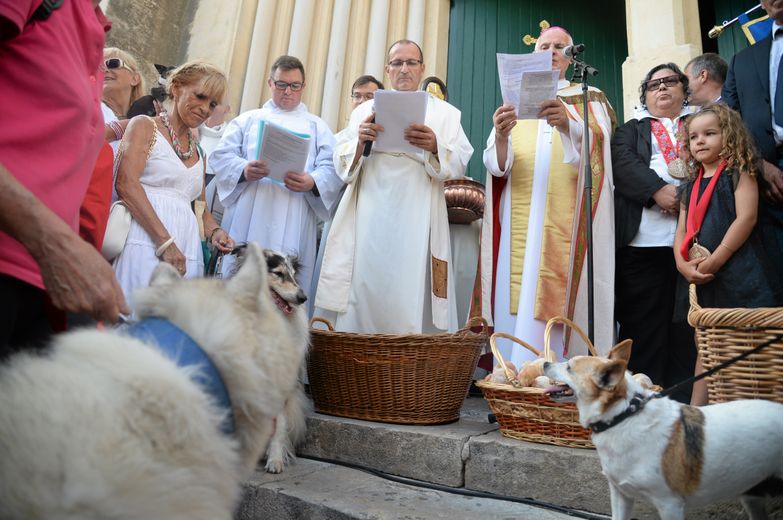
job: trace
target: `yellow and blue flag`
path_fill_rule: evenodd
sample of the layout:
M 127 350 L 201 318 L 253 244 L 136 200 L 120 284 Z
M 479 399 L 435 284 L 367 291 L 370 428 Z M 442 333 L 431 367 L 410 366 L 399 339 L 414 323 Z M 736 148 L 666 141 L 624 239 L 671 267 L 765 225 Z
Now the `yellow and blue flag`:
M 773 21 L 768 15 L 751 20 L 746 12 L 737 17 L 737 19 L 740 23 L 743 31 L 751 45 L 764 38 L 770 35 L 772 29 Z

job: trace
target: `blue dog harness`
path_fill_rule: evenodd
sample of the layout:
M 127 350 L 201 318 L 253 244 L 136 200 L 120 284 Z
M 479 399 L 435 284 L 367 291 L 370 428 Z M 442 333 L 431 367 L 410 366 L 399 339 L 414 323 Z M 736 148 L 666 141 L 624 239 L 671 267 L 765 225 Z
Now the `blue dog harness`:
M 232 404 L 225 384 L 219 372 L 209 357 L 190 336 L 169 321 L 161 318 L 145 318 L 126 329 L 125 334 L 142 341 L 155 344 L 164 355 L 181 367 L 197 366 L 199 369 L 191 378 L 200 385 L 225 412 L 224 418 L 221 424 L 221 431 L 228 435 L 233 435 L 236 430 Z

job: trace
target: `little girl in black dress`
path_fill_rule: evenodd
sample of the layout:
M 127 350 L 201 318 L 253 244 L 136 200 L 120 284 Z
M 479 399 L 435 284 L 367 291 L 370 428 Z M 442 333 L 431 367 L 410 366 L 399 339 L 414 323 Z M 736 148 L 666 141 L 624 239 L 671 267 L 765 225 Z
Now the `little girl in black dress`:
M 683 150 L 693 166 L 695 178 L 684 188 L 674 246 L 676 265 L 685 282 L 696 284 L 699 304 L 704 307 L 774 307 L 783 303 L 779 273 L 763 250 L 760 236 L 754 228 L 757 220 L 759 191 L 756 178 L 758 161 L 751 138 L 738 114 L 724 105 L 716 104 L 704 107 L 702 111 L 690 117 L 683 128 Z M 703 381 L 695 385 L 691 404 L 700 405 L 707 403 L 706 385 Z M 687 309 L 687 289 L 683 281 L 683 290 L 679 291 L 678 309 Z M 696 368 L 697 374 L 702 371 L 700 359 Z

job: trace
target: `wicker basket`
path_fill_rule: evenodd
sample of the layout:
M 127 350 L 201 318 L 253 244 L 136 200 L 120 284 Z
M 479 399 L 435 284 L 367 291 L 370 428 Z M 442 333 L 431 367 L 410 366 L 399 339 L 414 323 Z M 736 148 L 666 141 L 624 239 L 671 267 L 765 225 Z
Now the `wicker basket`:
M 500 430 L 503 435 L 515 439 L 561 446 L 583 448 L 594 448 L 590 438 L 590 431 L 579 424 L 579 416 L 575 403 L 561 403 L 551 400 L 541 388 L 515 386 L 511 384 L 500 384 L 481 381 L 476 384 L 482 391 L 500 426 Z M 569 326 L 583 338 L 592 354 L 596 355 L 595 349 L 585 334 L 576 324 L 564 317 L 555 317 L 548 321 L 545 331 L 544 345 L 544 356 L 549 357 L 551 350 L 550 341 L 552 328 L 559 323 Z M 507 374 L 511 373 L 496 346 L 496 338 L 501 337 L 509 339 L 541 357 L 542 353 L 522 340 L 504 333 L 494 333 L 490 339 L 490 346 L 495 357 Z M 516 382 L 516 373 L 508 379 Z
M 316 411 L 326 414 L 380 422 L 425 425 L 451 422 L 459 419 L 461 407 L 466 396 L 480 355 L 487 343 L 487 323 L 483 320 L 470 322 L 482 325 L 481 333 L 470 332 L 470 324 L 456 333 L 399 335 L 387 334 L 366 334 L 335 332 L 327 320 L 316 317 L 311 321 L 311 348 L 307 363 L 310 388 Z M 315 322 L 325 323 L 330 330 L 316 329 L 312 327 Z
M 704 369 L 708 370 L 720 363 L 749 350 L 783 333 L 783 308 L 701 308 L 698 303 L 695 284 L 689 287 L 690 307 L 688 321 L 696 330 L 696 340 Z M 720 370 L 706 378 L 710 404 L 743 399 L 764 399 L 783 403 L 783 340 L 778 340 L 762 350 Z

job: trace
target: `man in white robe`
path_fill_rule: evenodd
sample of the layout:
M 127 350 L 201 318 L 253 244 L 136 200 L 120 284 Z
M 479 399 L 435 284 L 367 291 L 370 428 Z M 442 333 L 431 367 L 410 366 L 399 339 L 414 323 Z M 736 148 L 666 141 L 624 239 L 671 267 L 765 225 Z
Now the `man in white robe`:
M 481 314 L 493 323 L 495 331 L 511 334 L 540 350 L 544 349 L 544 333 L 547 320 L 558 315 L 572 319 L 587 334 L 588 329 L 586 249 L 583 189 L 584 166 L 581 153 L 583 128 L 581 86 L 563 79 L 571 60 L 563 55 L 563 49 L 574 42 L 566 30 L 554 26 L 541 33 L 534 52 L 553 51 L 553 70 L 560 69 L 557 98 L 543 103 L 539 120 L 517 120 L 513 106 L 500 106 L 493 116 L 494 125 L 482 158 L 488 171 L 481 249 Z M 604 355 L 613 344 L 614 330 L 613 306 L 614 296 L 614 228 L 610 144 L 614 114 L 603 93 L 591 88 L 588 94 L 592 175 L 595 313 L 595 345 Z M 576 333 L 565 333 L 562 325 L 552 329 L 550 345 L 559 358 L 586 353 L 586 345 Z M 533 358 L 534 354 L 503 338 L 497 342 L 502 355 L 517 364 Z
M 353 111 L 348 128 L 336 145 L 334 161 L 338 173 L 348 186 L 337 210 L 327 241 L 316 298 L 317 308 L 336 313 L 335 326 L 340 331 L 372 333 L 417 333 L 458 329 L 447 214 L 442 181 L 462 177 L 473 150 L 462 129 L 459 110 L 441 100 L 429 95 L 424 124 L 412 124 L 405 132 L 406 140 L 422 150 L 417 153 L 384 153 L 373 150 L 367 158 L 362 155 L 366 141 L 372 141 L 383 128 L 374 122 L 373 103 L 368 101 Z M 393 90 L 413 91 L 417 89 L 425 69 L 421 49 L 413 41 L 401 40 L 391 46 L 386 68 Z
M 296 279 L 304 291 L 309 295 L 316 254 L 316 236 L 318 219 L 326 220 L 343 184 L 335 172 L 332 160 L 334 137 L 326 123 L 308 111 L 301 99 L 305 85 L 304 67 L 298 59 L 290 56 L 282 56 L 272 65 L 269 82 L 273 97 L 260 109 L 251 110 L 238 116 L 229 123 L 219 144 L 209 157 L 209 161 L 216 174 L 217 192 L 225 209 L 222 224 L 237 242 L 256 241 L 263 247 L 298 257 L 300 264 Z M 283 185 L 267 177 L 270 170 L 264 162 L 257 160 L 259 123 L 264 119 L 294 132 L 309 135 L 311 140 L 305 172 L 288 172 Z M 223 264 L 223 273 L 231 268 L 228 258 Z

